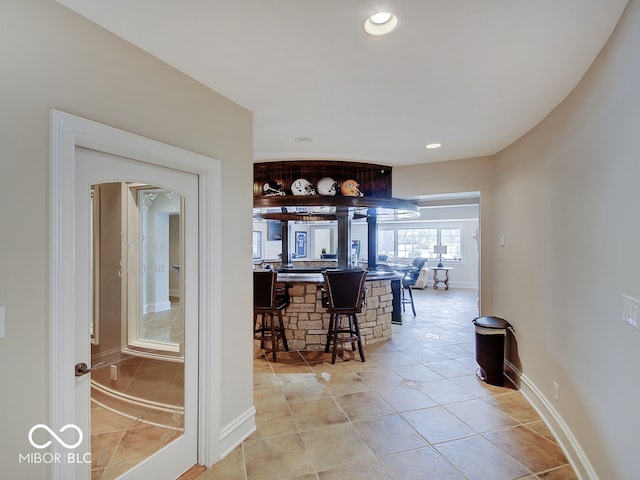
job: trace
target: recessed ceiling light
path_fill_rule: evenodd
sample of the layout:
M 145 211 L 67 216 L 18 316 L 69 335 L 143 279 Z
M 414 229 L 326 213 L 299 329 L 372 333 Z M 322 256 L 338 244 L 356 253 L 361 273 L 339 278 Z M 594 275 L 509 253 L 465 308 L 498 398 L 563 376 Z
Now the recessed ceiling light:
M 398 20 L 397 16 L 390 12 L 379 12 L 366 19 L 364 27 L 366 32 L 371 35 L 378 36 L 390 33 L 395 30 L 398 24 Z
M 379 25 L 383 24 L 387 22 L 391 19 L 392 15 L 390 12 L 380 12 L 375 14 L 370 17 L 371 22 L 377 25 Z
M 430 144 L 426 144 L 425 147 L 427 149 L 436 149 L 441 147 L 443 145 L 440 143 L 428 143 Z
M 300 143 L 310 143 L 312 142 L 312 138 L 310 137 L 296 137 L 294 140 L 295 142 Z

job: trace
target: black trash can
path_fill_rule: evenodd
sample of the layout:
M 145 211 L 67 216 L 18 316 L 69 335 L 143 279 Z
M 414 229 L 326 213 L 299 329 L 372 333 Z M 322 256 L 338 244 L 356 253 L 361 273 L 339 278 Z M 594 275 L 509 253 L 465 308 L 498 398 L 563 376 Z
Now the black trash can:
M 477 374 L 483 380 L 492 385 L 503 386 L 504 366 L 504 357 L 506 330 L 511 326 L 506 320 L 493 316 L 483 316 L 473 320 L 475 328 L 476 361 L 480 367 Z

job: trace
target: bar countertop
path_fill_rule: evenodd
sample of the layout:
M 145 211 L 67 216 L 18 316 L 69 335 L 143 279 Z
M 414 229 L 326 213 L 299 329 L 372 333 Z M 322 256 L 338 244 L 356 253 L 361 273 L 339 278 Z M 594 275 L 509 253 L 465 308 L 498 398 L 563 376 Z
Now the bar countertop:
M 322 273 L 299 273 L 292 271 L 286 272 L 278 272 L 277 277 L 277 282 L 294 283 L 316 283 L 320 284 L 324 283 L 324 278 Z M 394 271 L 380 270 L 369 271 L 366 278 L 366 281 L 397 280 L 401 279 L 402 275 Z

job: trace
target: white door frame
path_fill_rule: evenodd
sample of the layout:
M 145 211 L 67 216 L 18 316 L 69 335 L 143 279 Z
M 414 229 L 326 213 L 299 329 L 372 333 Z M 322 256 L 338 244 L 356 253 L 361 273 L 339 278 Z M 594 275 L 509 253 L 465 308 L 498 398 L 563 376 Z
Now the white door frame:
M 57 433 L 65 425 L 74 423 L 76 407 L 73 393 L 75 388 L 73 370 L 75 364 L 73 334 L 76 320 L 75 311 L 74 271 L 75 267 L 75 185 L 76 147 L 83 147 L 198 175 L 199 201 L 198 235 L 199 243 L 199 312 L 198 435 L 198 462 L 208 467 L 219 455 L 221 447 L 216 432 L 220 432 L 221 338 L 221 273 L 215 262 L 221 258 L 221 166 L 218 160 L 168 145 L 56 110 L 50 112 L 50 212 L 49 335 L 50 381 L 49 388 L 50 410 L 49 427 Z M 52 462 L 50 476 L 54 480 L 75 479 L 75 464 Z M 52 442 L 52 453 L 65 457 L 65 450 L 56 442 Z M 114 181 L 119 177 L 114 171 Z

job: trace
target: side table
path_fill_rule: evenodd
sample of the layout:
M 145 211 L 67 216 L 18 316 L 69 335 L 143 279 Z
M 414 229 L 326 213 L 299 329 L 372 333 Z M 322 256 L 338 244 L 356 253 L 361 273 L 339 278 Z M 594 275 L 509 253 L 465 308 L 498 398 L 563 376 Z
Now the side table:
M 445 286 L 444 289 L 447 290 L 449 289 L 449 271 L 454 269 L 451 267 L 435 267 L 429 266 L 434 272 L 433 278 L 434 282 L 433 288 L 436 290 L 438 289 L 438 283 L 444 283 Z M 438 276 L 439 271 L 445 271 L 445 278 L 441 280 Z

